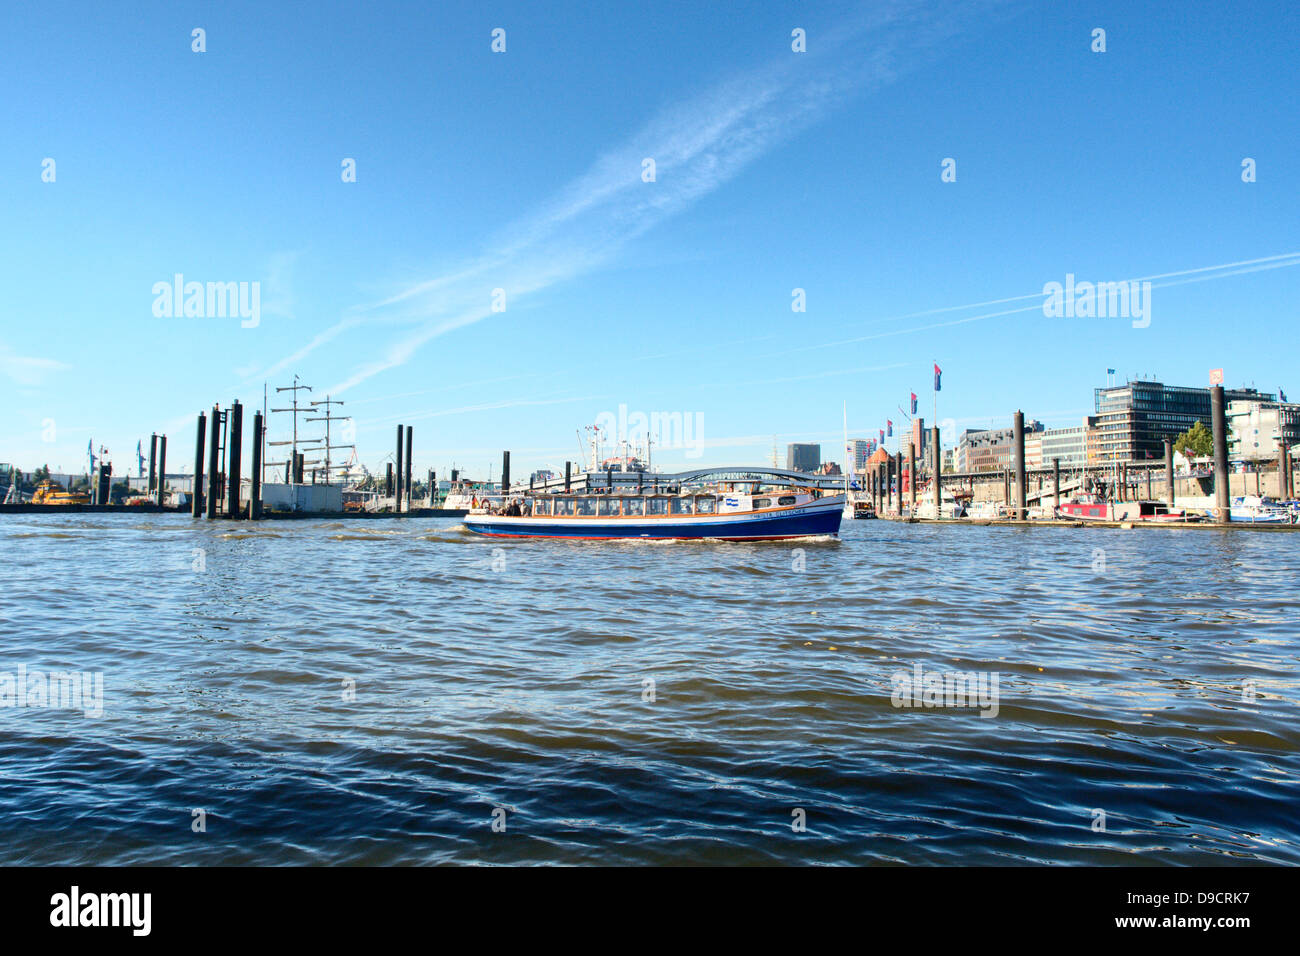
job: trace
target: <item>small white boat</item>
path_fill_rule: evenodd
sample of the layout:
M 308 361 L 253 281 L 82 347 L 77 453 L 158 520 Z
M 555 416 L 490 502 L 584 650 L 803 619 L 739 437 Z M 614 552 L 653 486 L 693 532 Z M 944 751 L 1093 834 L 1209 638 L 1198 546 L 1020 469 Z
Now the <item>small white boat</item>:
M 500 493 L 486 490 L 469 482 L 456 482 L 449 491 L 441 507 L 445 509 L 470 511 L 474 509 L 494 507 L 500 507 L 504 502 L 504 496 Z
M 1248 495 L 1233 498 L 1230 507 L 1231 522 L 1252 523 L 1290 524 L 1294 521 L 1290 509 L 1267 498 L 1255 495 Z
M 1009 516 L 1009 510 L 1004 502 L 996 501 L 985 501 L 981 502 L 973 502 L 967 507 L 965 517 L 975 520 L 1006 520 Z

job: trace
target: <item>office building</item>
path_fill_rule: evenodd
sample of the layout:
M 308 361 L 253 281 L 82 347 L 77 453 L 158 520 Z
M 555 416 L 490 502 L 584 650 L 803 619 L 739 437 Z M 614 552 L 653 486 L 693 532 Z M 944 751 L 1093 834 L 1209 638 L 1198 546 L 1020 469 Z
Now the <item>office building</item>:
M 1235 400 L 1227 403 L 1226 415 L 1228 424 L 1229 454 L 1233 459 L 1254 460 L 1271 460 L 1276 458 L 1280 439 L 1290 447 L 1300 443 L 1300 405 L 1289 403 Z
M 821 445 L 814 443 L 790 443 L 787 449 L 787 469 L 814 475 L 819 470 L 821 463 Z
M 1209 388 L 1166 386 L 1156 381 L 1132 381 L 1124 385 L 1095 389 L 1095 461 L 1104 462 L 1158 459 L 1164 457 L 1163 443 L 1166 438 L 1172 440 L 1198 422 L 1212 429 Z M 1276 396 L 1250 389 L 1225 390 L 1225 401 L 1276 402 Z

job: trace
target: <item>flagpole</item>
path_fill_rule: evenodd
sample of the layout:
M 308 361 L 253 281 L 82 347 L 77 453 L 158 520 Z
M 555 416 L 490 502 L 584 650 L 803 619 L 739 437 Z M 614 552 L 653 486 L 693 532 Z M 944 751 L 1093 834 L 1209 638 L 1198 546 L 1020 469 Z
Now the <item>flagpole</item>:
M 845 450 L 844 484 L 846 503 L 847 505 L 849 498 L 849 490 L 850 480 L 849 476 L 852 469 L 852 463 L 847 434 L 847 403 L 845 399 L 843 409 L 844 446 Z

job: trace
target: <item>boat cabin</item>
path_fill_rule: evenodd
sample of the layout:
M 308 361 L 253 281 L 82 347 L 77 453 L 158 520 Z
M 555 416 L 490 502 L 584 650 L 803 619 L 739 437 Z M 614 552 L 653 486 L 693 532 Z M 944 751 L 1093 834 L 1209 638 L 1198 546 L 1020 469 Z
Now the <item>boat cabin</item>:
M 630 518 L 722 515 L 792 507 L 815 500 L 813 493 L 784 491 L 756 494 L 724 493 L 572 495 L 564 494 L 531 496 L 523 502 L 522 515 L 536 517 L 626 517 Z

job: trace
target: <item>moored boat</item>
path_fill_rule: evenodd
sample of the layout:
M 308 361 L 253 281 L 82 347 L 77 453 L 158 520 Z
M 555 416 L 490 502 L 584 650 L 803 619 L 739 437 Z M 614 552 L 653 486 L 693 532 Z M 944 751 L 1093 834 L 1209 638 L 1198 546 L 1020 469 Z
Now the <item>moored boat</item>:
M 1268 498 L 1254 495 L 1233 497 L 1230 507 L 1230 517 L 1233 522 L 1250 523 L 1291 524 L 1295 519 L 1289 507 L 1275 502 Z
M 810 491 L 708 492 L 672 494 L 541 494 L 515 499 L 502 508 L 474 508 L 464 519 L 466 528 L 473 533 L 491 536 L 602 539 L 717 539 L 735 541 L 779 540 L 837 535 L 845 503 L 845 495 L 821 497 Z
M 1057 506 L 1056 513 L 1058 518 L 1103 522 L 1139 522 L 1151 524 L 1185 523 L 1203 520 L 1202 516 L 1176 508 L 1170 508 L 1165 502 L 1153 500 L 1143 500 L 1119 502 L 1107 500 L 1096 495 L 1083 494 Z
M 88 505 L 91 501 L 90 495 L 84 493 L 65 490 L 53 481 L 47 480 L 41 482 L 34 493 L 31 500 L 33 504 L 58 506 L 71 505 Z

